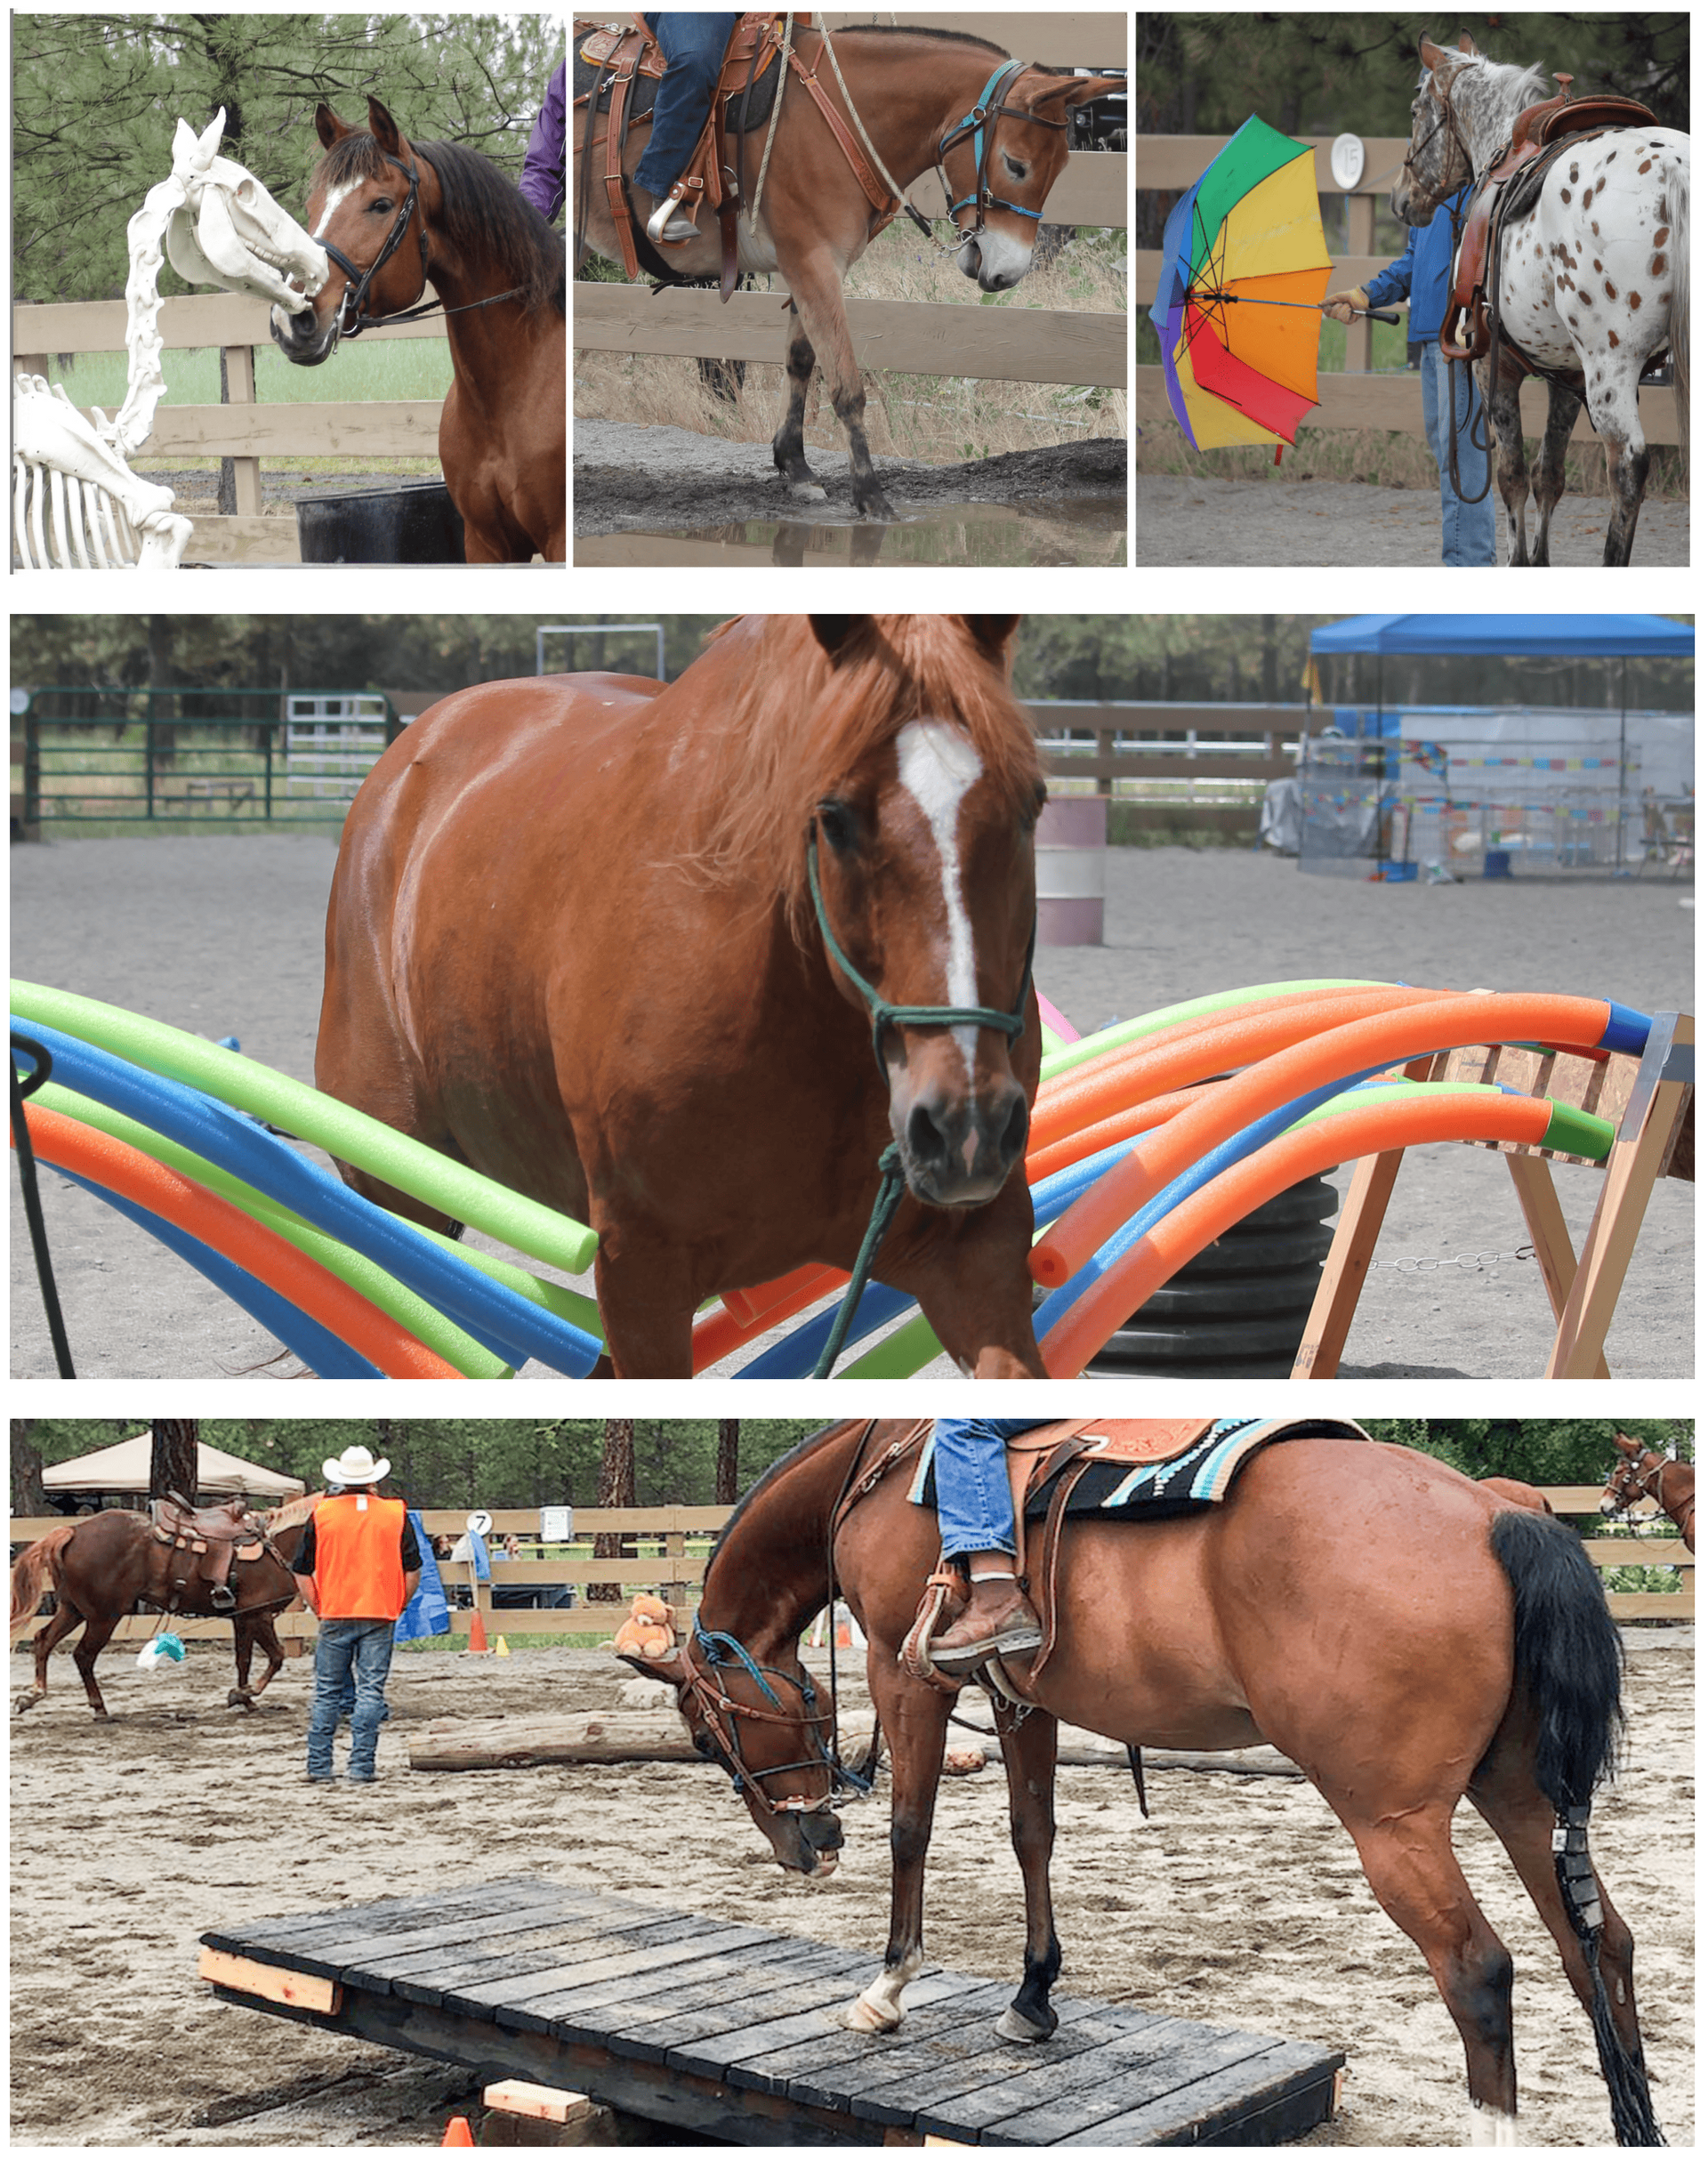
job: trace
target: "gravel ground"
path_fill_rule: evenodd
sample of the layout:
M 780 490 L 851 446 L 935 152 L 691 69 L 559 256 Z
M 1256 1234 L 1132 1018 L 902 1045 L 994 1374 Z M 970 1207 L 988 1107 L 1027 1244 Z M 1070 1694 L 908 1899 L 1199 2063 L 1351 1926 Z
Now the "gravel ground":
M 1135 479 L 1134 565 L 1424 566 L 1440 561 L 1440 514 L 1438 491 L 1318 481 L 1238 481 L 1142 473 Z M 1555 567 L 1600 566 L 1608 517 L 1606 499 L 1567 494 L 1551 524 L 1551 554 Z M 1640 517 L 1633 558 L 1636 568 L 1680 567 L 1689 563 L 1689 504 L 1647 501 Z M 1504 515 L 1497 511 L 1497 551 L 1504 560 Z
M 1386 885 L 1302 875 L 1294 863 L 1249 851 L 1112 850 L 1104 947 L 1039 950 L 1038 985 L 1083 1031 L 1206 992 L 1299 976 L 1341 975 L 1436 985 L 1607 995 L 1648 1011 L 1693 1008 L 1693 897 L 1672 881 Z M 12 958 L 18 975 L 109 1001 L 214 1038 L 235 1034 L 247 1052 L 296 1078 L 310 1079 L 321 978 L 321 933 L 335 849 L 326 837 L 270 835 L 53 843 L 12 848 Z M 260 1328 L 153 1240 L 49 1170 L 43 1187 L 53 1258 L 80 1374 L 129 1378 L 239 1375 L 264 1367 L 277 1348 Z M 1553 1326 L 1535 1268 L 1510 1259 L 1476 1268 L 1373 1269 L 1341 1367 L 1344 1378 L 1533 1376 L 1543 1370 Z M 1493 1153 L 1450 1143 L 1411 1151 L 1390 1207 L 1376 1259 L 1444 1262 L 1463 1254 L 1513 1254 L 1524 1235 L 1515 1195 Z M 1615 1375 L 1676 1378 L 1693 1373 L 1693 1191 L 1668 1180 L 1654 1192 L 1607 1347 Z M 21 1211 L 14 1206 L 12 1257 L 12 1373 L 24 1378 L 54 1372 Z M 1593 1173 L 1561 1165 L 1556 1181 L 1573 1238 L 1581 1242 L 1599 1185 Z

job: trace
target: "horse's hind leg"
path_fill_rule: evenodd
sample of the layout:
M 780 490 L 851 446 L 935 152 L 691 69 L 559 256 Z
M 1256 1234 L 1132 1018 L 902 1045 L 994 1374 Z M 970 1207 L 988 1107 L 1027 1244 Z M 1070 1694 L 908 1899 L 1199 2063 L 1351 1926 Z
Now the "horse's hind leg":
M 86 1621 L 73 1655 L 74 1662 L 83 1681 L 93 1713 L 97 1720 L 106 1721 L 109 1716 L 96 1679 L 94 1663 L 116 1630 L 121 1615 L 92 1617 Z
M 1531 562 L 1538 567 L 1550 565 L 1550 528 L 1551 515 L 1564 492 L 1566 452 L 1582 404 L 1575 391 L 1565 385 L 1550 383 L 1547 421 L 1543 439 L 1529 482 L 1538 510 L 1538 523 L 1531 552 Z
M 35 1678 L 32 1685 L 20 1693 L 14 1704 L 14 1713 L 20 1715 L 44 1698 L 48 1691 L 48 1661 L 54 1648 L 78 1625 L 85 1617 L 59 1593 L 57 1609 L 33 1640 Z
M 1660 2144 L 1649 2100 L 1634 1989 L 1632 1935 L 1596 1875 L 1595 1883 L 1603 1922 L 1596 1948 L 1596 1968 L 1601 1985 L 1599 2002 L 1583 1939 L 1573 1924 L 1556 1875 L 1553 1851 L 1555 1811 L 1531 1776 L 1528 1753 L 1498 1740 L 1470 1785 L 1468 1795 L 1501 1840 L 1515 1868 L 1556 1942 L 1567 1979 L 1590 2015 L 1614 2107 L 1620 2143 Z
M 788 341 L 786 359 L 787 403 L 783 420 L 773 439 L 774 462 L 794 495 L 805 501 L 824 501 L 826 494 L 808 466 L 804 453 L 803 430 L 807 395 L 816 359 L 814 347 L 801 323 L 799 312 L 792 300 L 788 320 Z
M 1023 1879 L 1027 1923 L 1025 1972 L 1021 1988 L 999 2022 L 998 2032 L 1007 2041 L 1036 2042 L 1048 2039 L 1059 2023 L 1049 1998 L 1060 1968 L 1060 1950 L 1053 1923 L 1050 1868 L 1055 1834 L 1053 1804 L 1059 1721 L 1042 1710 L 1017 1716 L 1014 1706 L 999 1700 L 995 1706 L 995 1721 L 1008 1779 L 1011 1836 Z
M 1511 2025 L 1512 1959 L 1478 1906 L 1459 1867 L 1449 1839 L 1450 1808 L 1430 1800 L 1415 1810 L 1397 1809 L 1372 1820 L 1347 1822 L 1372 1890 L 1383 1908 L 1420 1948 L 1464 2045 L 1473 2144 L 1516 2144 L 1516 2072 Z
M 237 1686 L 228 1693 L 227 1707 L 253 1710 L 256 1699 L 266 1689 L 284 1664 L 284 1654 L 270 1616 L 263 1613 L 234 1619 L 234 1648 Z M 253 1690 L 248 1684 L 254 1650 L 259 1645 L 268 1659 L 267 1671 Z
M 1604 544 L 1604 566 L 1628 566 L 1630 562 L 1651 457 L 1635 414 L 1635 396 L 1629 431 L 1615 435 L 1616 421 L 1607 426 L 1605 450 L 1612 501 L 1610 520 Z

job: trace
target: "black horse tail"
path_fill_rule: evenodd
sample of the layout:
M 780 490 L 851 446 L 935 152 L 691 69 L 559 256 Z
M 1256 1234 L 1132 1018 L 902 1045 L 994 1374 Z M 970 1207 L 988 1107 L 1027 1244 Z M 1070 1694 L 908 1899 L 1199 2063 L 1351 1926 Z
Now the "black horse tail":
M 1553 1867 L 1563 1902 L 1583 1953 L 1590 1989 L 1590 2012 L 1618 2144 L 1664 2145 L 1652 2109 L 1640 2045 L 1628 2047 L 1614 2020 L 1599 1963 L 1604 1919 L 1589 1851 L 1588 1828 L 1593 1790 L 1616 1769 L 1623 1731 L 1623 1647 L 1598 1576 L 1575 1533 L 1557 1519 L 1524 1509 L 1497 1514 L 1490 1527 L 1490 1544 L 1514 1595 L 1515 1693 L 1532 1703 L 1539 1723 L 1534 1775 L 1557 1816 Z

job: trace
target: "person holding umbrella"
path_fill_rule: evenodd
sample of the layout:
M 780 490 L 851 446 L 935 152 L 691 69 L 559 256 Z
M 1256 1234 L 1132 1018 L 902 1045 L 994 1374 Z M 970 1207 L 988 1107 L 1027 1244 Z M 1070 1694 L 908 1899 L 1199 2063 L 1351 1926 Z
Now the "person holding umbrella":
M 1345 324 L 1357 313 L 1409 296 L 1408 343 L 1421 350 L 1420 365 L 1425 437 L 1439 473 L 1443 564 L 1456 567 L 1494 566 L 1495 560 L 1495 503 L 1489 475 L 1487 428 L 1481 397 L 1470 367 L 1452 369 L 1438 344 L 1452 286 L 1454 210 L 1462 212 L 1471 190 L 1466 189 L 1440 206 L 1427 227 L 1409 229 L 1403 254 L 1364 286 L 1327 294 L 1323 312 Z M 1454 485 L 1452 458 L 1456 448 L 1458 489 Z

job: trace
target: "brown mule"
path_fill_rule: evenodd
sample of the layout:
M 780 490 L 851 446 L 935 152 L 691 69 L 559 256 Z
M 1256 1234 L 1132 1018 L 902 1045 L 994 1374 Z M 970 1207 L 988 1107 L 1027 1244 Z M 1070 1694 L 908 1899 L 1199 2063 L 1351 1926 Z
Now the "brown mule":
M 193 1579 L 184 1589 L 185 1557 L 157 1536 L 148 1515 L 126 1510 L 104 1510 L 56 1528 L 26 1549 L 12 1569 L 11 1633 L 13 1641 L 36 1616 L 44 1590 L 52 1590 L 56 1609 L 34 1639 L 35 1681 L 15 1701 L 19 1715 L 47 1696 L 48 1659 L 58 1644 L 81 1625 L 83 1633 L 72 1655 L 95 1718 L 109 1717 L 95 1674 L 95 1662 L 124 1617 L 141 1609 L 229 1619 L 233 1623 L 237 1684 L 226 1698 L 230 1707 L 251 1709 L 286 1662 L 273 1622 L 299 1594 L 289 1568 L 318 1494 L 286 1504 L 272 1515 L 249 1518 L 252 1536 L 263 1542 L 254 1559 L 233 1558 L 227 1580 L 235 1605 L 218 1601 Z M 253 1689 L 248 1683 L 254 1653 L 258 1648 L 267 1659 L 267 1671 Z
M 1068 157 L 1066 115 L 1072 107 L 1126 88 L 1124 79 L 1050 74 L 1034 65 L 1017 68 L 980 131 L 962 125 L 1010 57 L 1001 47 L 960 31 L 861 26 L 834 31 L 834 59 L 848 89 L 844 100 L 818 30 L 796 27 L 797 65 L 786 71 L 769 164 L 759 188 L 769 130 L 725 136 L 744 204 L 758 199 L 757 230 L 740 212 L 738 263 L 743 271 L 777 274 L 789 296 L 786 343 L 788 407 L 773 441 L 774 460 L 792 495 L 807 501 L 825 495 L 805 462 L 802 424 L 814 366 L 822 370 L 833 408 L 847 436 L 856 507 L 863 517 L 894 517 L 872 464 L 864 425 L 866 391 L 845 313 L 842 288 L 849 270 L 901 206 L 879 174 L 874 179 L 848 117 L 850 102 L 890 179 L 904 190 L 939 167 L 954 194 L 959 268 L 988 293 L 1015 286 L 1030 266 L 1039 214 Z M 620 263 L 624 245 L 605 198 L 606 120 L 581 104 L 575 112 L 576 174 L 570 200 L 587 206 L 585 229 L 594 252 Z M 721 252 L 714 219 L 697 241 L 669 248 L 670 267 L 684 278 L 719 278 Z M 650 137 L 650 121 L 628 129 L 622 165 L 632 175 Z M 592 169 L 582 177 L 583 141 L 592 145 Z
M 429 280 L 441 302 L 455 375 L 439 415 L 439 455 L 447 486 L 464 524 L 466 556 L 470 562 L 566 560 L 566 265 L 562 238 L 491 162 L 456 144 L 409 142 L 383 103 L 370 97 L 368 132 L 348 126 L 324 103 L 316 109 L 316 129 L 326 152 L 310 181 L 305 223 L 331 259 L 330 275 L 310 310 L 270 317 L 273 340 L 295 365 L 318 366 L 359 327 L 399 317 L 423 302 Z
M 1070 1518 L 1061 1529 L 1056 1643 L 1035 1686 L 1022 1660 L 1003 1669 L 1016 1699 L 995 1702 L 1027 1909 L 1025 1980 L 1000 2028 L 1009 2040 L 1044 2040 L 1058 2023 L 1049 1996 L 1060 1963 L 1049 1895 L 1057 1724 L 1062 1720 L 1132 1745 L 1223 1750 L 1269 1741 L 1298 1762 L 1351 1835 L 1376 1899 L 1422 1952 L 1463 2043 L 1473 2127 L 1483 2141 L 1512 2142 L 1518 2089 L 1511 2019 L 1512 1961 L 1480 1909 L 1453 1853 L 1451 1818 L 1466 1796 L 1494 1829 L 1550 1931 L 1592 2023 L 1621 2143 L 1660 2143 L 1649 2101 L 1632 1983 L 1631 1938 L 1595 1875 L 1587 1847 L 1590 1798 L 1616 1746 L 1621 1649 L 1599 1584 L 1575 1534 L 1555 1519 L 1511 1506 L 1433 1458 L 1309 1430 L 1256 1453 L 1222 1504 L 1145 1525 Z M 857 2030 L 891 2030 L 901 2022 L 903 1988 L 922 1966 L 922 1877 L 952 1699 L 905 1669 L 898 1657 L 939 1550 L 934 1513 L 909 1501 L 906 1456 L 875 1480 L 866 1474 L 912 1431 L 906 1422 L 845 1422 L 815 1435 L 772 1466 L 735 1511 L 707 1567 L 696 1633 L 668 1658 L 637 1663 L 675 1685 L 689 1724 L 728 1770 L 783 1867 L 821 1877 L 834 1868 L 842 1834 L 833 1808 L 846 1778 L 826 1746 L 833 1716 L 814 1696 L 797 1649 L 802 1630 L 835 1588 L 866 1632 L 870 1689 L 892 1753 L 892 1924 L 882 1972 L 844 2013 Z
M 1035 909 L 1032 829 L 1043 791 L 1033 729 L 1006 681 L 1014 617 L 783 617 L 737 619 L 671 685 L 603 674 L 495 683 L 454 695 L 413 723 L 374 768 L 346 820 L 328 915 L 326 985 L 316 1064 L 318 1086 L 598 1231 L 597 1287 L 610 1359 L 619 1375 L 688 1375 L 698 1306 L 816 1262 L 851 1270 L 873 1211 L 881 1155 L 893 1144 L 908 1189 L 872 1272 L 919 1301 L 943 1345 L 970 1374 L 1041 1375 L 1026 1263 L 1033 1220 L 1022 1157 L 1042 1045 L 1027 964 Z M 441 1230 L 443 1216 L 349 1169 L 350 1184 L 399 1214 Z M 1012 1028 L 934 1021 L 975 1005 L 1012 1019 Z M 903 1014 L 876 1024 L 850 969 Z

